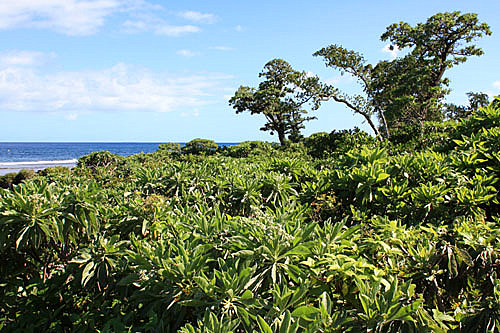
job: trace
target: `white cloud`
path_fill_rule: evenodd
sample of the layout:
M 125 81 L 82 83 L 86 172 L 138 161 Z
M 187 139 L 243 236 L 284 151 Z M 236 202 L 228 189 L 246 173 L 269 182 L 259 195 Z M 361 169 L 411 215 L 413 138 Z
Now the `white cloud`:
M 160 35 L 173 36 L 178 36 L 188 33 L 201 32 L 200 28 L 193 25 L 171 25 L 164 19 L 168 13 L 162 5 L 153 4 L 143 0 L 5 0 L 0 0 L 0 30 L 19 28 L 30 28 L 47 29 L 68 35 L 88 35 L 95 34 L 104 25 L 106 20 L 116 14 L 121 14 L 121 27 L 123 32 L 134 33 L 150 31 Z M 215 22 L 216 17 L 211 14 L 205 14 L 198 12 L 188 11 L 183 13 L 184 17 L 199 23 L 211 23 Z
M 213 50 L 224 51 L 229 51 L 233 50 L 233 48 L 225 46 L 214 46 L 209 48 Z
M 179 55 L 186 57 L 192 57 L 201 55 L 200 53 L 189 50 L 183 49 L 182 50 L 178 50 L 176 53 Z
M 56 55 L 53 53 L 46 54 L 41 52 L 31 51 L 9 51 L 0 53 L 0 67 L 17 66 L 33 66 L 40 65 L 48 61 L 50 58 L 54 58 Z
M 490 99 L 496 96 L 500 96 L 500 80 L 493 82 L 492 85 L 494 87 L 495 91 L 490 90 L 486 91 L 486 93 L 489 97 Z
M 306 73 L 306 77 L 308 78 L 312 78 L 317 76 L 316 74 L 310 71 L 307 71 Z
M 178 14 L 178 15 L 183 18 L 194 22 L 201 23 L 213 24 L 217 21 L 217 17 L 215 15 L 207 13 L 203 13 L 195 11 L 185 11 Z
M 13 1 L 0 1 L 0 29 L 21 28 L 42 28 L 52 30 L 69 35 L 87 35 L 95 33 L 104 23 L 105 18 L 120 8 L 121 4 L 118 0 L 17 0 Z
M 139 33 L 144 32 L 151 31 L 158 35 L 163 35 L 173 37 L 178 37 L 190 33 L 195 33 L 203 31 L 199 27 L 191 25 L 171 25 L 161 20 L 149 18 L 146 18 L 142 20 L 129 20 L 125 21 L 122 25 L 122 31 L 128 33 Z
M 71 113 L 67 114 L 63 117 L 68 120 L 72 120 L 72 121 L 77 119 L 78 115 L 78 113 Z
M 398 46 L 389 44 L 386 44 L 381 50 L 382 52 L 387 53 L 389 54 L 392 60 L 394 60 L 397 56 L 400 50 L 399 50 Z
M 155 29 L 155 33 L 160 35 L 164 35 L 176 37 L 187 33 L 192 33 L 201 32 L 201 29 L 199 27 L 191 25 L 176 26 L 170 25 L 161 25 L 163 26 L 159 26 Z
M 243 31 L 244 28 L 240 25 L 237 25 L 235 28 L 236 31 L 239 32 Z
M 124 64 L 118 64 L 109 69 L 72 72 L 62 72 L 44 75 L 32 68 L 24 67 L 9 67 L 0 69 L 0 109 L 12 111 L 26 111 L 59 112 L 68 119 L 76 119 L 79 113 L 91 111 L 150 111 L 167 112 L 189 108 L 194 108 L 213 103 L 224 93 L 223 84 L 230 76 L 218 74 L 175 75 L 167 73 L 154 73 L 148 69 L 131 66 Z
M 122 24 L 123 30 L 123 32 L 132 33 L 137 33 L 147 31 L 149 28 L 148 24 L 144 21 L 134 20 L 127 20 Z

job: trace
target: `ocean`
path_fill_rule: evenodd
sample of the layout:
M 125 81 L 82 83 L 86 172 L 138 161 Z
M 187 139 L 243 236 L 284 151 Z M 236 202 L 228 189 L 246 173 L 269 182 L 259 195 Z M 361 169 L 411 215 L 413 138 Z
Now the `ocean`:
M 78 158 L 93 152 L 105 150 L 123 156 L 127 156 L 143 152 L 148 153 L 155 152 L 158 148 L 159 143 L 96 143 L 98 142 L 86 143 L 81 142 L 73 143 L 45 143 L 39 142 L 35 143 L 19 142 L 16 143 L 0 142 L 0 175 L 21 170 L 26 168 L 38 170 L 53 166 L 60 166 L 75 167 Z M 218 143 L 219 146 L 227 146 L 237 144 L 235 143 Z

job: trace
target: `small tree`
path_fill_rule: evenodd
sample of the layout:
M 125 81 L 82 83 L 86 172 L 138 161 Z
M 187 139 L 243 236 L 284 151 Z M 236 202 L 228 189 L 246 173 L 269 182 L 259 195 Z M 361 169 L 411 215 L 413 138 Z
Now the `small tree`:
M 181 145 L 178 143 L 168 142 L 170 143 L 164 144 L 159 144 L 158 149 L 158 151 L 173 154 L 179 154 L 181 151 Z
M 388 26 L 380 40 L 392 42 L 390 48 L 410 49 L 406 56 L 390 61 L 381 61 L 375 66 L 368 64 L 360 54 L 334 45 L 319 50 L 313 55 L 324 57 L 327 66 L 335 68 L 353 75 L 362 85 L 365 96 L 351 96 L 341 93 L 338 89 L 332 88 L 332 99 L 342 103 L 365 118 L 377 136 L 381 136 L 379 130 L 372 119 L 373 114 L 378 117 L 385 137 L 389 137 L 389 128 L 404 125 L 418 124 L 422 127 L 425 120 L 439 120 L 444 117 L 443 98 L 449 91 L 447 87 L 450 81 L 444 77 L 446 70 L 458 64 L 465 62 L 469 56 L 478 56 L 483 53 L 481 49 L 469 43 L 480 37 L 491 34 L 489 27 L 486 23 L 479 23 L 476 14 L 462 14 L 458 11 L 450 13 L 439 13 L 431 17 L 424 23 L 420 23 L 413 27 L 403 22 Z
M 197 155 L 202 154 L 212 154 L 217 150 L 218 146 L 213 140 L 197 138 L 186 143 L 184 147 L 180 150 L 184 153 Z
M 252 114 L 263 114 L 268 122 L 260 129 L 264 131 L 270 131 L 272 136 L 276 131 L 281 146 L 287 143 L 287 134 L 293 142 L 301 137 L 300 130 L 304 128 L 304 123 L 315 118 L 305 116 L 308 112 L 304 109 L 308 104 L 312 110 L 318 109 L 322 100 L 326 99 L 328 95 L 328 90 L 326 86 L 320 83 L 318 77 L 309 75 L 305 72 L 296 71 L 285 61 L 281 59 L 274 59 L 266 64 L 258 77 L 263 77 L 264 81 L 260 83 L 258 88 L 252 88 L 241 85 L 229 102 L 238 114 L 247 110 Z

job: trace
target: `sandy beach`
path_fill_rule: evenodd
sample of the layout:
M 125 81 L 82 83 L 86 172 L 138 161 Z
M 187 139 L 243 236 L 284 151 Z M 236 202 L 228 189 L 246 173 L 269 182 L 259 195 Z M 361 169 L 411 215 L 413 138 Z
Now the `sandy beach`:
M 50 167 L 58 166 L 62 166 L 72 168 L 76 166 L 77 160 L 63 160 L 59 161 L 37 161 L 15 162 L 0 162 L 0 176 L 10 173 L 16 173 L 23 169 L 31 169 L 35 171 L 43 170 L 44 169 Z

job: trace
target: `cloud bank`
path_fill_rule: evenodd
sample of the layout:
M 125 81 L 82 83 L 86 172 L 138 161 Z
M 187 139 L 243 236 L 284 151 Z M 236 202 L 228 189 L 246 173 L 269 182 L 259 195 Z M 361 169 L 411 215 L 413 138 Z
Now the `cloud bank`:
M 194 22 L 201 23 L 212 24 L 216 22 L 217 20 L 216 16 L 212 14 L 207 13 L 203 13 L 195 11 L 185 11 L 178 14 L 181 17 L 185 19 L 190 20 Z
M 38 0 L 16 0 L 14 1 L 4 1 L 0 2 L 0 29 L 21 28 L 40 28 L 53 30 L 68 35 L 89 35 L 95 33 L 104 23 L 105 18 L 119 9 L 122 5 L 119 1 L 113 0 Z
M 57 56 L 53 53 L 45 54 L 45 53 L 34 51 L 8 51 L 0 55 L 0 67 L 11 66 L 37 66 L 45 63 L 51 59 Z
M 0 30 L 33 28 L 50 30 L 72 36 L 82 36 L 95 34 L 103 27 L 107 20 L 118 19 L 118 25 L 121 31 L 134 33 L 151 31 L 156 34 L 175 37 L 188 33 L 194 33 L 202 31 L 198 26 L 190 24 L 173 24 L 167 21 L 168 12 L 163 6 L 150 3 L 144 0 L 15 0 L 11 1 L 0 1 Z M 175 16 L 199 24 L 205 23 L 210 24 L 215 23 L 217 19 L 215 15 L 193 11 L 184 11 Z
M 181 49 L 176 52 L 177 54 L 186 57 L 192 57 L 201 55 L 200 53 L 185 49 Z
M 155 73 L 146 68 L 120 63 L 108 69 L 71 72 L 60 72 L 48 74 L 42 73 L 35 67 L 16 65 L 11 65 L 0 67 L 0 109 L 10 111 L 59 112 L 63 114 L 75 114 L 79 112 L 98 111 L 143 111 L 168 112 L 207 105 L 216 102 L 218 98 L 224 94 L 224 85 L 230 77 L 229 75 L 204 73 L 200 74 L 189 74 Z M 0 55 L 0 59 L 6 56 Z

